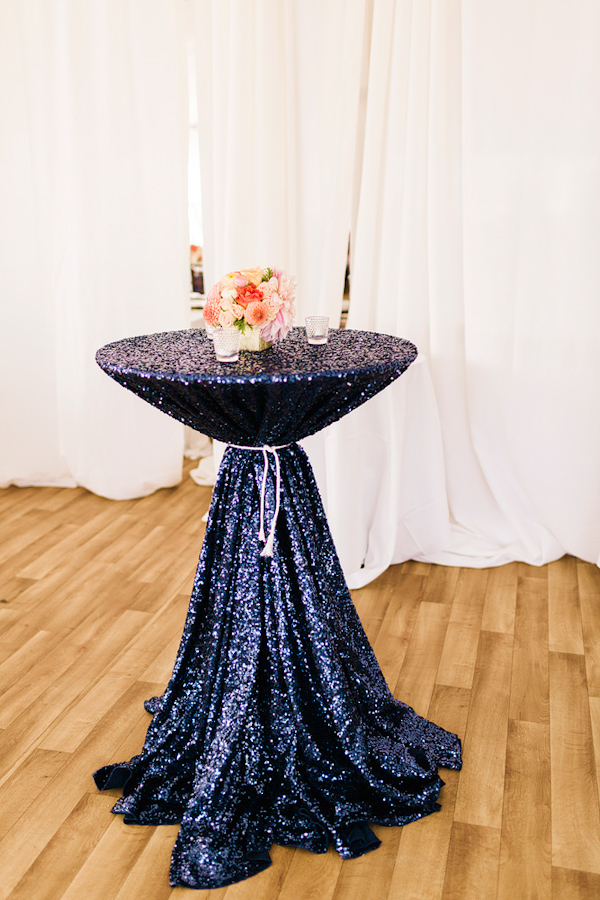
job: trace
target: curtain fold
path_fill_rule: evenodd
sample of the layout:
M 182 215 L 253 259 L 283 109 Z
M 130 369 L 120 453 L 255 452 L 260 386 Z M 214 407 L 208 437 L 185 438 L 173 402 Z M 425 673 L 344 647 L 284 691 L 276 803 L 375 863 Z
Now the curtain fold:
M 375 479 L 363 471 L 370 449 L 386 438 L 390 425 L 373 402 L 362 410 L 361 435 L 342 470 L 356 472 L 357 490 L 343 493 L 335 462 L 327 467 L 325 498 L 335 538 L 351 581 L 365 582 L 391 564 L 408 558 L 453 565 L 487 566 L 518 559 L 538 566 L 567 552 L 597 564 L 600 554 L 600 258 L 596 250 L 600 237 L 600 59 L 595 51 L 600 37 L 600 10 L 593 0 L 578 0 L 567 11 L 564 5 L 486 0 L 374 0 L 362 163 L 353 232 L 350 326 L 385 331 L 412 339 L 421 350 L 421 379 L 430 371 L 434 390 L 428 397 L 421 391 L 420 418 L 439 418 L 439 454 L 431 443 L 405 467 L 398 438 L 419 434 L 419 426 L 400 415 L 398 435 L 388 451 L 400 469 L 400 477 L 390 478 L 388 465 L 380 461 Z M 321 462 L 351 442 L 357 427 L 351 416 L 332 427 Z M 433 540 L 417 550 L 409 527 L 416 517 Z M 432 503 L 426 480 L 445 485 L 448 507 Z M 357 547 L 356 520 L 363 536 Z M 399 398 L 392 414 L 403 409 Z
M 204 262 L 207 287 L 228 271 L 257 264 L 280 266 L 298 279 L 297 323 L 310 313 L 328 314 L 336 327 L 341 314 L 350 224 L 365 10 L 365 0 L 353 1 L 351 15 L 344 0 L 306 0 L 282 3 L 277 0 L 194 0 L 194 9 L 205 237 Z
M 177 482 L 181 476 L 182 428 L 119 389 L 96 368 L 93 355 L 99 346 L 127 335 L 186 327 L 189 292 L 186 169 L 188 131 L 184 1 L 160 0 L 7 0 L 0 8 L 0 115 L 3 125 L 0 173 L 1 220 L 0 267 L 2 271 L 0 349 L 2 396 L 0 451 L 0 484 L 82 485 L 97 493 L 117 499 L 138 496 Z

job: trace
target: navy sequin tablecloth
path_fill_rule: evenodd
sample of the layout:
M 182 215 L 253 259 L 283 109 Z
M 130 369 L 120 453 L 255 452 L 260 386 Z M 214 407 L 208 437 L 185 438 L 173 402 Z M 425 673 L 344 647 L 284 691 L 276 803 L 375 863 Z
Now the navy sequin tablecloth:
M 354 858 L 380 845 L 367 823 L 402 825 L 435 811 L 441 786 L 437 767 L 461 768 L 460 739 L 425 719 L 391 695 L 365 635 L 346 586 L 309 461 L 296 441 L 320 430 L 374 396 L 401 375 L 418 354 L 412 343 L 390 336 L 356 331 L 332 331 L 328 345 L 308 346 L 303 329 L 295 328 L 284 342 L 262 353 L 241 353 L 238 364 L 217 363 L 211 341 L 203 331 L 193 330 L 128 338 L 100 349 L 96 358 L 102 369 L 119 383 L 169 415 L 230 446 L 226 449 L 214 491 L 188 614 L 173 673 L 164 695 L 145 703 L 153 715 L 141 753 L 129 761 L 104 766 L 93 775 L 99 789 L 122 787 L 122 797 L 112 809 L 133 824 L 182 823 L 171 859 L 171 884 L 203 889 L 231 884 L 270 866 L 269 849 L 274 842 L 324 853 L 331 841 L 343 858 Z M 271 555 L 264 556 L 266 536 L 274 522 Z

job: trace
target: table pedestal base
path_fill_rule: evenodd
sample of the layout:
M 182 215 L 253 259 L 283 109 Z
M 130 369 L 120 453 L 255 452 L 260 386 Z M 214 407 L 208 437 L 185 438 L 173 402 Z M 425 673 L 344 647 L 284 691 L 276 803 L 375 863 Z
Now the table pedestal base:
M 279 450 L 281 466 L 280 508 L 272 557 L 261 557 L 258 537 L 263 455 L 252 450 L 228 448 L 217 480 L 185 628 L 171 680 L 163 696 L 146 704 L 153 714 L 142 753 L 129 762 L 106 766 L 94 774 L 98 788 L 123 787 L 123 796 L 112 809 L 128 822 L 151 824 L 182 822 L 171 863 L 171 884 L 206 889 L 230 884 L 267 868 L 271 843 L 304 847 L 322 853 L 332 841 L 343 858 L 353 858 L 380 845 L 366 823 L 401 825 L 435 811 L 441 783 L 437 766 L 461 768 L 460 739 L 419 716 L 390 693 L 356 613 L 340 567 L 309 462 L 298 444 Z M 266 487 L 266 522 L 275 510 L 275 480 L 271 470 Z

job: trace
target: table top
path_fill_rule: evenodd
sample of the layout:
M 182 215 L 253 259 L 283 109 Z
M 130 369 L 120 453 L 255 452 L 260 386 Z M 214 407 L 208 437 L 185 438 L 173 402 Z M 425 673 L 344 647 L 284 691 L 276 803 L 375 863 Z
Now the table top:
M 213 438 L 230 443 L 256 445 L 295 441 L 314 433 L 368 400 L 401 375 L 417 356 L 417 348 L 410 341 L 384 334 L 350 330 L 332 330 L 327 345 L 308 345 L 304 328 L 297 327 L 281 342 L 262 352 L 241 352 L 237 364 L 216 361 L 212 342 L 204 331 L 195 329 L 131 337 L 105 346 L 96 353 L 96 361 L 109 376 L 167 414 Z
M 392 371 L 403 372 L 417 356 L 416 347 L 406 340 L 385 334 L 354 330 L 331 330 L 328 343 L 323 345 L 308 345 L 304 328 L 297 327 L 292 329 L 286 339 L 270 348 L 259 353 L 242 351 L 238 363 L 223 363 L 216 360 L 211 339 L 203 329 L 192 329 L 131 337 L 106 345 L 97 352 L 96 359 L 101 368 L 109 374 L 134 374 L 185 383 L 203 381 L 221 383 L 268 383 L 343 376 L 347 374 Z

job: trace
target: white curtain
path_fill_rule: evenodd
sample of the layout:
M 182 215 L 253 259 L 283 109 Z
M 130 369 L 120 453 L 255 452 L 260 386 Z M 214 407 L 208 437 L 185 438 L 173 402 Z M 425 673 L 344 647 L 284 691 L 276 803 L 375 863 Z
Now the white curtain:
M 340 320 L 350 224 L 361 66 L 365 28 L 365 0 L 353 0 L 350 13 L 346 0 L 200 0 L 194 0 L 204 232 L 204 264 L 207 289 L 227 271 L 253 265 L 277 265 L 298 279 L 298 324 L 307 313 L 328 314 L 336 326 Z
M 567 552 L 597 564 L 600 559 L 600 120 L 600 5 L 594 0 L 540 3 L 526 0 L 374 0 L 363 148 L 353 238 L 350 326 L 389 332 L 414 340 L 422 358 L 394 387 L 330 429 L 316 460 L 337 545 L 353 586 L 366 582 L 390 564 L 410 558 L 455 565 L 488 566 L 516 559 L 540 565 Z M 351 471 L 357 476 L 351 491 L 342 486 Z
M 0 387 L 0 484 L 82 485 L 112 499 L 138 496 L 177 482 L 181 475 L 183 428 L 112 382 L 93 362 L 97 347 L 129 335 L 186 327 L 189 286 L 187 215 L 187 112 L 185 3 L 180 0 L 5 0 L 0 5 L 0 292 Z

